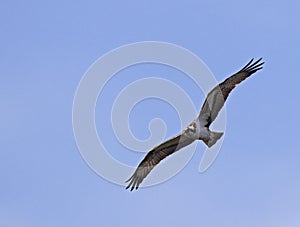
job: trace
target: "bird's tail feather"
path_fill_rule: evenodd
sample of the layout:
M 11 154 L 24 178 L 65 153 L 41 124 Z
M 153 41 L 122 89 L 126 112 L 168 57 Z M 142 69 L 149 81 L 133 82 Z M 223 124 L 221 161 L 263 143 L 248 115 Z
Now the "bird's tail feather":
M 211 131 L 210 130 L 209 139 L 204 141 L 205 144 L 209 147 L 213 146 L 223 135 L 225 133 L 221 132 L 217 132 Z

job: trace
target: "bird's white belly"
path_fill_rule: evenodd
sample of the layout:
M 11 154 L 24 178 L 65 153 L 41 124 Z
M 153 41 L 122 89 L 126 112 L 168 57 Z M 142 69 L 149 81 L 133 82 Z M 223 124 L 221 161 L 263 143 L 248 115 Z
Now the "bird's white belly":
M 199 135 L 198 139 L 204 140 L 208 140 L 209 138 L 209 131 L 206 127 L 202 127 L 202 129 L 201 127 L 199 131 Z

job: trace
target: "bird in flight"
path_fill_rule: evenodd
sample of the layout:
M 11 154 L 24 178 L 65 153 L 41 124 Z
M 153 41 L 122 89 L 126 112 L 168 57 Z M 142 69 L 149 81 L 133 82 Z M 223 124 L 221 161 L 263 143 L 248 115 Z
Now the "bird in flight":
M 211 124 L 216 118 L 231 91 L 241 82 L 257 71 L 261 69 L 264 62 L 261 62 L 262 58 L 254 62 L 253 63 L 254 58 L 239 71 L 226 79 L 211 90 L 208 94 L 201 109 L 200 113 L 190 125 L 182 131 L 182 133 L 166 141 L 155 147 L 150 151 L 147 154 L 141 162 L 133 174 L 126 182 L 129 182 L 126 189 L 130 188 L 130 190 L 137 189 L 143 180 L 158 163 L 168 156 L 197 140 L 201 140 L 209 147 L 213 146 L 222 136 L 224 132 L 219 132 L 211 131 L 209 128 Z

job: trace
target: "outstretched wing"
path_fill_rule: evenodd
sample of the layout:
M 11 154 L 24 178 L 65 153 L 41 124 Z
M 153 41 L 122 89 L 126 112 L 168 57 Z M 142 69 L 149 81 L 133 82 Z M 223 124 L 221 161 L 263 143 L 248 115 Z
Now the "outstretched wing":
M 171 139 L 166 141 L 154 148 L 150 151 L 148 153 L 142 161 L 137 168 L 134 173 L 126 182 L 129 182 L 128 187 L 127 185 L 126 189 L 130 188 L 130 190 L 137 189 L 143 180 L 158 163 L 165 158 L 171 154 L 188 145 L 192 143 L 194 140 L 187 137 L 181 134 Z
M 209 127 L 212 122 L 214 121 L 225 102 L 231 91 L 241 82 L 250 76 L 257 71 L 261 69 L 264 62 L 261 62 L 262 58 L 261 58 L 253 63 L 254 58 L 243 68 L 241 70 L 225 80 L 210 91 L 201 109 L 200 113 L 198 117 L 202 126 Z

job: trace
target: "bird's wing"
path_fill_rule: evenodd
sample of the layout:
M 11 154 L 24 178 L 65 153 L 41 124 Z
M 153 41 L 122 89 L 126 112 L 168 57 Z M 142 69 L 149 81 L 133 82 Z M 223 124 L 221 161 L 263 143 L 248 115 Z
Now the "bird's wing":
M 243 68 L 238 72 L 231 76 L 215 87 L 208 94 L 199 114 L 198 119 L 200 119 L 201 125 L 205 127 L 209 127 L 212 122 L 214 121 L 225 102 L 228 96 L 233 89 L 241 82 L 250 76 L 258 70 L 262 69 L 263 62 L 261 62 L 261 58 L 253 63 L 253 59 Z
M 142 161 L 137 168 L 134 173 L 126 182 L 129 182 L 128 187 L 127 185 L 126 189 L 130 188 L 130 190 L 137 189 L 143 180 L 158 163 L 165 158 L 173 153 L 186 146 L 192 143 L 194 140 L 187 137 L 182 134 L 181 134 L 164 142 L 151 150 L 148 153 Z

